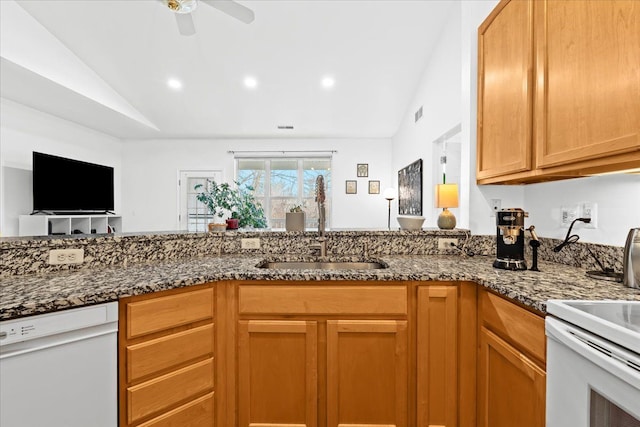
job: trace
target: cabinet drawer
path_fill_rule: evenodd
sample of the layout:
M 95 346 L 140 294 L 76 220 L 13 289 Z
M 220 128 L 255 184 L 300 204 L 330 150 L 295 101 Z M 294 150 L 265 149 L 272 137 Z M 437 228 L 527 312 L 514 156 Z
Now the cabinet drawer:
M 131 424 L 144 417 L 164 410 L 176 404 L 213 388 L 213 379 L 214 371 L 213 360 L 211 358 L 170 373 L 155 379 L 127 389 L 128 422 Z
M 193 322 L 212 318 L 214 313 L 213 294 L 213 289 L 197 290 L 148 300 L 129 303 L 127 305 L 127 338 L 129 339 Z
M 251 314 L 298 314 L 303 315 L 310 314 L 329 315 L 370 314 L 403 315 L 407 314 L 407 292 L 405 286 L 324 286 L 320 287 L 308 286 L 284 286 L 240 285 L 238 291 L 239 311 L 240 315 Z
M 189 427 L 214 426 L 214 393 L 210 393 L 202 397 L 147 422 L 139 425 L 139 427 Z
M 508 341 L 515 347 L 544 363 L 546 349 L 545 337 L 544 318 L 534 314 L 498 296 L 482 290 L 479 294 L 481 324 Z
M 213 356 L 214 346 L 214 338 L 213 325 L 209 324 L 196 328 L 127 347 L 127 381 L 130 382 L 143 377 L 187 362 L 206 355 Z

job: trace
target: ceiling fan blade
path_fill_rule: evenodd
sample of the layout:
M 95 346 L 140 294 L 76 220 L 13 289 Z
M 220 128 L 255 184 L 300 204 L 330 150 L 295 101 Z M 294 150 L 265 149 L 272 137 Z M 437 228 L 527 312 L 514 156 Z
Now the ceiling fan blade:
M 196 31 L 194 24 L 193 19 L 190 13 L 186 13 L 181 14 L 179 13 L 175 13 L 176 22 L 179 30 L 180 34 L 184 36 L 190 36 L 194 35 Z
M 255 17 L 254 12 L 250 9 L 232 0 L 201 0 L 201 2 L 217 9 L 243 22 L 248 24 L 254 21 Z

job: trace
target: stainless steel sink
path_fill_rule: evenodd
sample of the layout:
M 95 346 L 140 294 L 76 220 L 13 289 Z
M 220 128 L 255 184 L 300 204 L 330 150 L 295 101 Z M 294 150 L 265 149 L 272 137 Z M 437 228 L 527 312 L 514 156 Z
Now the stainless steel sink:
M 388 266 L 380 262 L 370 261 L 361 262 L 345 261 L 275 261 L 271 262 L 267 261 L 257 265 L 258 268 L 271 269 L 311 269 L 334 270 L 340 270 L 353 269 L 358 270 L 381 269 L 388 268 Z

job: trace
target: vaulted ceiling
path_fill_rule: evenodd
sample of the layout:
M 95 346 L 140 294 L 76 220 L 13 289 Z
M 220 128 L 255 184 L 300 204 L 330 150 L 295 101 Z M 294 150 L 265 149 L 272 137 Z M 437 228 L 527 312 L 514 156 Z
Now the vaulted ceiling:
M 447 17 L 456 2 L 429 0 L 238 0 L 255 13 L 255 20 L 248 25 L 214 8 L 200 4 L 192 14 L 197 34 L 183 37 L 178 31 L 174 14 L 160 0 L 34 0 L 24 1 L 2 0 L 1 7 L 0 67 L 1 96 L 121 138 L 302 137 L 393 137 L 406 110 Z M 167 81 L 174 78 L 183 84 L 179 90 L 168 88 Z M 247 77 L 255 78 L 256 86 L 248 89 L 244 82 Z M 326 89 L 321 81 L 332 77 L 334 85 Z M 294 126 L 283 130 L 277 126 Z

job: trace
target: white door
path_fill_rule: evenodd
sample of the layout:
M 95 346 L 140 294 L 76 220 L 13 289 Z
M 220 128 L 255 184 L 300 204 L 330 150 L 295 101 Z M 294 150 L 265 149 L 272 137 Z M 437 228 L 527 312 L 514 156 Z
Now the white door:
M 211 221 L 212 217 L 209 213 L 205 205 L 200 202 L 196 199 L 197 191 L 193 188 L 199 184 L 206 185 L 207 181 L 215 180 L 218 183 L 222 182 L 223 174 L 222 170 L 213 170 L 211 171 L 179 171 L 179 204 L 178 221 L 181 230 L 194 231 L 202 232 L 207 231 L 207 224 Z

